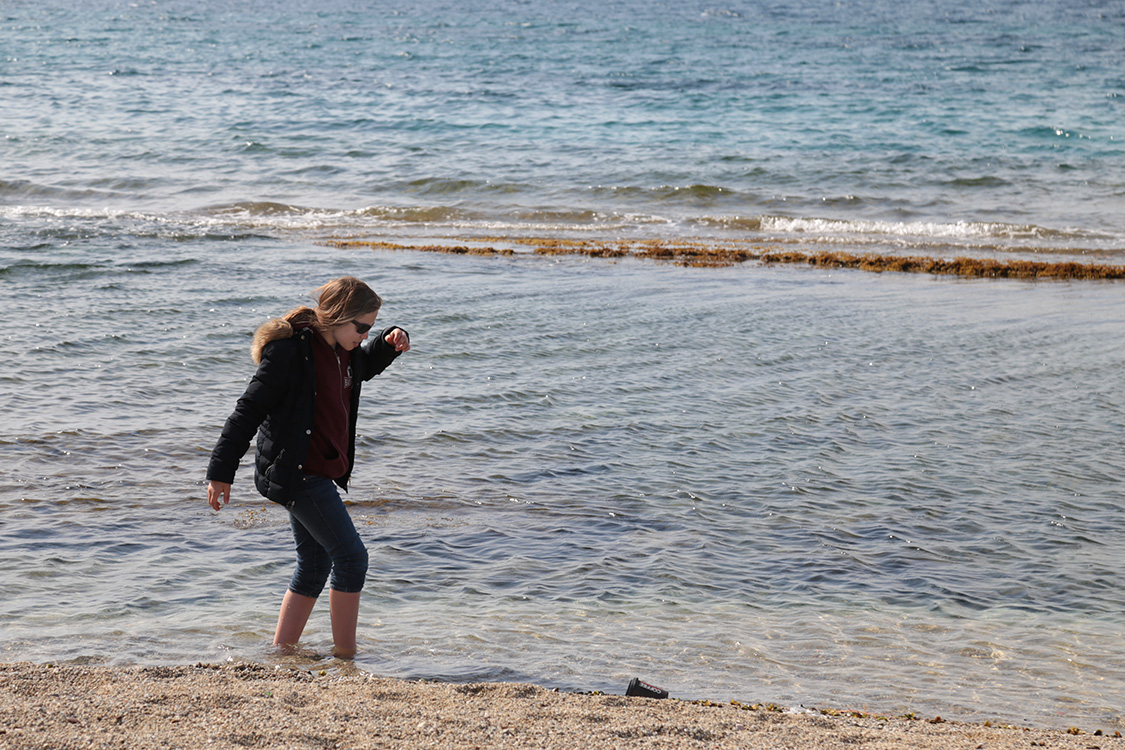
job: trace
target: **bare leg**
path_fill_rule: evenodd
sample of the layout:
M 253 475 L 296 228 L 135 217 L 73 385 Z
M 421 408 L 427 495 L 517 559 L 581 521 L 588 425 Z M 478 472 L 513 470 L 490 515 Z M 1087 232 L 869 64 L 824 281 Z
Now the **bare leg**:
M 359 609 L 360 592 L 346 593 L 330 589 L 330 612 L 334 646 L 334 654 L 337 658 L 346 659 L 354 658 L 357 650 L 356 639 L 356 633 Z
M 287 591 L 282 603 L 275 632 L 274 644 L 285 646 L 297 645 L 317 599 Z

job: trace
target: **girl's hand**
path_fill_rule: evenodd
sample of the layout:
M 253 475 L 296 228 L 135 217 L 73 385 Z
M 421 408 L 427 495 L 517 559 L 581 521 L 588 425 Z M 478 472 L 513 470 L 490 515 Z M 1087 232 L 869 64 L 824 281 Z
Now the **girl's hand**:
M 208 502 L 215 511 L 219 511 L 222 506 L 219 499 L 222 499 L 222 504 L 229 504 L 231 488 L 231 484 L 214 480 L 210 480 L 208 484 Z
M 394 328 L 385 338 L 386 343 L 394 347 L 396 351 L 401 352 L 409 351 L 410 347 L 409 338 L 405 331 L 400 328 Z

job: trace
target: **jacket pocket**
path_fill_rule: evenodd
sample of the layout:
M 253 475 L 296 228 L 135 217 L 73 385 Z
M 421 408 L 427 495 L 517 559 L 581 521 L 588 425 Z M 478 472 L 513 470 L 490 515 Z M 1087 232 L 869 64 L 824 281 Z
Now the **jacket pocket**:
M 264 473 L 266 480 L 272 483 L 278 469 L 284 458 L 287 450 L 283 448 L 274 459 L 267 467 Z
M 282 449 L 274 459 L 259 474 L 260 481 L 259 492 L 268 499 L 289 508 L 292 504 L 292 496 L 295 489 L 293 478 L 285 463 L 286 450 Z

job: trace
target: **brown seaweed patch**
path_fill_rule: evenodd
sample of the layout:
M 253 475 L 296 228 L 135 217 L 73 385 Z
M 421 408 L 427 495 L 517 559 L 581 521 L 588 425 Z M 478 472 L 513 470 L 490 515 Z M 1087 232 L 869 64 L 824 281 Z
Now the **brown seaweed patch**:
M 1018 260 L 1007 261 L 961 257 L 948 259 L 912 256 L 856 255 L 844 253 L 826 252 L 807 255 L 800 253 L 765 253 L 758 259 L 765 263 L 806 263 L 817 267 L 850 268 L 872 272 L 922 273 L 983 278 L 1108 280 L 1119 280 L 1125 278 L 1125 267 L 1112 265 Z
M 462 245 L 449 246 L 443 245 L 408 245 L 379 241 L 347 240 L 338 240 L 325 243 L 332 246 L 346 248 L 353 248 L 364 247 L 374 249 L 423 252 L 432 252 L 462 255 L 489 256 L 502 256 L 513 255 L 514 251 L 508 248 L 478 247 L 473 247 Z
M 522 237 L 518 238 L 473 238 L 478 243 L 498 242 L 529 247 L 535 255 L 572 255 L 611 259 L 636 258 L 696 267 L 725 267 L 753 261 L 765 264 L 798 264 L 821 268 L 851 269 L 872 272 L 920 273 L 978 278 L 1077 280 L 1125 280 L 1125 266 L 1074 262 L 1055 262 L 1020 260 L 1003 260 L 961 257 L 951 259 L 921 256 L 902 256 L 825 251 L 809 253 L 792 250 L 780 250 L 729 242 L 723 245 L 700 241 L 629 240 L 609 241 Z M 452 245 L 406 245 L 380 241 L 340 240 L 327 243 L 335 246 L 485 256 L 512 256 L 516 252 L 507 247 Z

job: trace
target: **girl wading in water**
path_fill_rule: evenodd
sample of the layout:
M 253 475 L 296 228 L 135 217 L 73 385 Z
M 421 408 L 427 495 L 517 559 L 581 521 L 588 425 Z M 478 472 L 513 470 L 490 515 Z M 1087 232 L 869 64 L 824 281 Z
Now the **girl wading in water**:
M 297 564 L 281 607 L 273 643 L 286 647 L 297 643 L 318 597 L 330 579 L 329 605 L 335 656 L 346 658 L 354 657 L 360 593 L 365 581 L 369 557 L 340 496 L 339 487 L 346 490 L 354 460 L 357 410 L 362 383 L 379 374 L 401 353 L 411 349 L 406 331 L 392 325 L 368 340 L 383 300 L 359 279 L 344 277 L 329 282 L 315 291 L 317 308 L 297 307 L 282 318 L 268 321 L 257 330 L 250 350 L 258 370 L 226 422 L 207 467 L 208 503 L 217 511 L 230 500 L 231 485 L 240 460 L 256 433 L 255 485 L 261 494 L 287 508 L 296 544 Z

